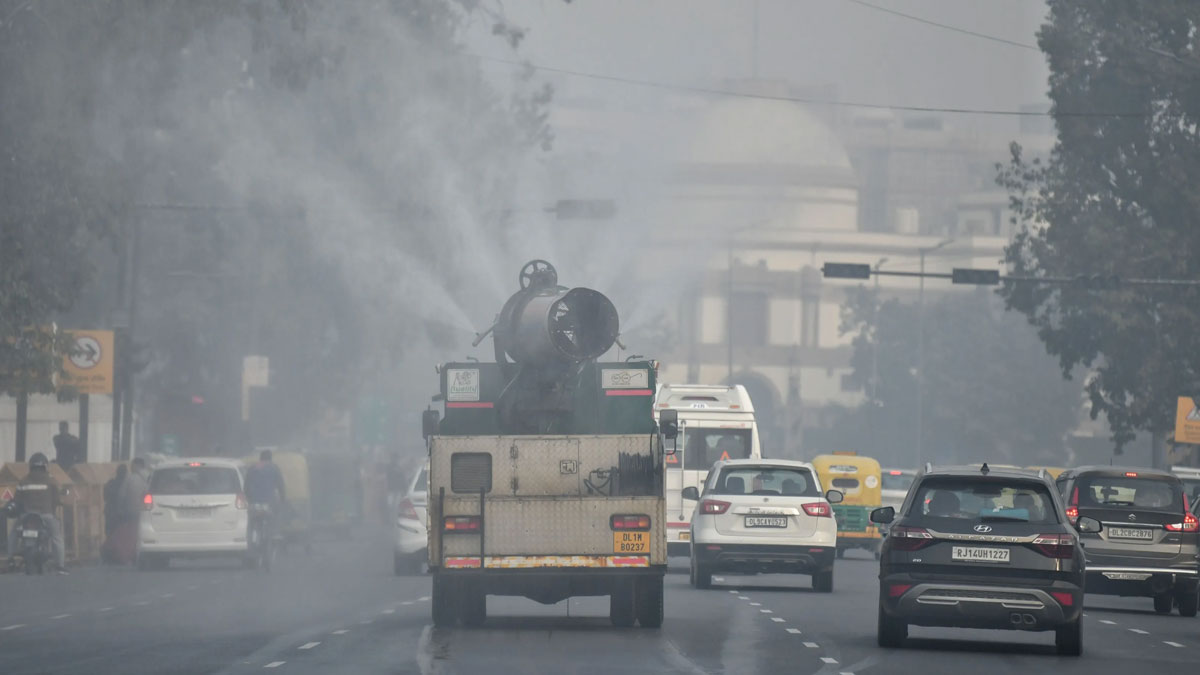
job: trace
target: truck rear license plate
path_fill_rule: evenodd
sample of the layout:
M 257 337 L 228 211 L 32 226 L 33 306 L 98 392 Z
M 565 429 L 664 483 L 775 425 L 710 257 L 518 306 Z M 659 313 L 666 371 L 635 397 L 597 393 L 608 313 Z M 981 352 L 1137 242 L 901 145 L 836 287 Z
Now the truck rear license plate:
M 612 550 L 616 553 L 650 553 L 650 532 L 638 532 L 613 532 L 614 541 Z
M 1138 540 L 1149 540 L 1153 539 L 1153 531 L 1147 528 L 1135 528 L 1111 527 L 1107 529 L 1109 538 L 1131 539 Z
M 39 535 L 39 531 L 30 529 L 31 530 L 23 530 L 22 536 L 28 538 L 37 538 Z
M 957 561 L 980 562 L 997 562 L 1006 563 L 1010 562 L 1010 550 L 1005 548 L 995 548 L 955 546 L 952 549 L 952 560 Z
M 787 517 L 782 517 L 745 516 L 745 527 L 750 528 L 787 528 Z

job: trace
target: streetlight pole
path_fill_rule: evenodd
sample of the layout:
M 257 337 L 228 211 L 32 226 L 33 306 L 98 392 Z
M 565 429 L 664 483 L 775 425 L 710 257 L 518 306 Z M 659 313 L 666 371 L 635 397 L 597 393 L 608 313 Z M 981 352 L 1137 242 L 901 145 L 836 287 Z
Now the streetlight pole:
M 954 239 L 948 238 L 931 247 L 919 247 L 920 269 L 918 303 L 918 356 L 916 397 L 917 405 L 917 435 L 915 453 L 915 468 L 919 468 L 924 454 L 924 400 L 925 374 L 925 340 L 924 297 L 925 263 L 927 254 L 934 252 L 952 243 Z
M 875 273 L 874 280 L 874 297 L 872 303 L 872 353 L 870 383 L 870 414 L 869 423 L 871 435 L 870 439 L 874 449 L 878 449 L 878 398 L 877 394 L 878 372 L 879 330 L 878 326 L 879 290 L 879 272 L 883 264 L 888 261 L 888 257 L 881 257 L 874 266 Z
M 733 241 L 731 237 L 728 246 L 727 296 L 726 300 L 727 320 L 727 333 L 726 337 L 727 351 L 728 383 L 732 384 L 734 373 L 734 320 L 733 299 L 734 285 L 733 274 L 734 257 L 733 250 Z

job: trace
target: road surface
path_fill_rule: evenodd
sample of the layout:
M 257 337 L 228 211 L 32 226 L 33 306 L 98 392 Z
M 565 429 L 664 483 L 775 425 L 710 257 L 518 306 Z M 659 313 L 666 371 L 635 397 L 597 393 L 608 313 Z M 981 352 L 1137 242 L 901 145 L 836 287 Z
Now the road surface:
M 428 577 L 393 577 L 387 532 L 361 530 L 348 542 L 318 541 L 311 554 L 296 551 L 282 556 L 271 574 L 252 572 L 225 561 L 183 562 L 163 571 L 143 572 L 117 567 L 79 567 L 69 577 L 0 575 L 0 673 L 394 673 L 569 673 L 607 675 L 630 673 L 919 673 L 965 675 L 998 672 L 1085 673 L 1089 675 L 1189 671 L 1200 658 L 1200 619 L 1155 615 L 1149 599 L 1087 598 L 1084 655 L 1080 658 L 1057 657 L 1052 634 L 913 628 L 906 649 L 881 651 L 875 644 L 877 562 L 866 557 L 838 560 L 834 594 L 812 593 L 807 576 L 724 576 L 707 592 L 689 588 L 683 559 L 667 580 L 666 619 L 662 630 L 616 629 L 607 622 L 607 598 L 583 598 L 548 606 L 513 598 L 489 598 L 489 619 L 482 628 L 432 629 Z

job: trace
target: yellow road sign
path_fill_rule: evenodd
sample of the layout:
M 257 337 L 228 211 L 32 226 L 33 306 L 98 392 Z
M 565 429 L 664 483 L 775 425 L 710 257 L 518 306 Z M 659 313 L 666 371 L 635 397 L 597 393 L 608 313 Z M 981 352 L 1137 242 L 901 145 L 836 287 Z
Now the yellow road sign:
M 1200 444 L 1200 410 L 1193 399 L 1189 397 L 1179 397 L 1177 401 L 1177 409 L 1175 433 L 1175 443 Z
M 111 394 L 113 390 L 113 376 L 115 353 L 113 332 L 105 330 L 77 330 L 68 332 L 74 340 L 69 353 L 64 357 L 62 385 L 71 387 L 81 394 Z

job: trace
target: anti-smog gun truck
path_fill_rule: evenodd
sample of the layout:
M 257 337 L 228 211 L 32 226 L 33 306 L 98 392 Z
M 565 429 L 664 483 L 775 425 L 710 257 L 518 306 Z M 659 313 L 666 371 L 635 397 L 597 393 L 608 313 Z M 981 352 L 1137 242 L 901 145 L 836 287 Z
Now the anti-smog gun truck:
M 485 622 L 487 595 L 522 596 L 549 605 L 573 596 L 610 596 L 610 620 L 617 626 L 659 627 L 663 620 L 663 582 L 666 571 L 664 468 L 665 439 L 673 442 L 678 426 L 672 414 L 654 423 L 655 363 L 635 356 L 624 362 L 596 362 L 618 340 L 618 313 L 609 299 L 593 289 L 560 287 L 554 267 L 537 259 L 521 268 L 520 290 L 509 298 L 491 329 L 476 340 L 476 346 L 491 331 L 495 347 L 495 362 L 445 363 L 439 369 L 444 415 L 427 409 L 422 420 L 429 453 L 429 565 L 432 578 L 432 613 L 435 626 Z

